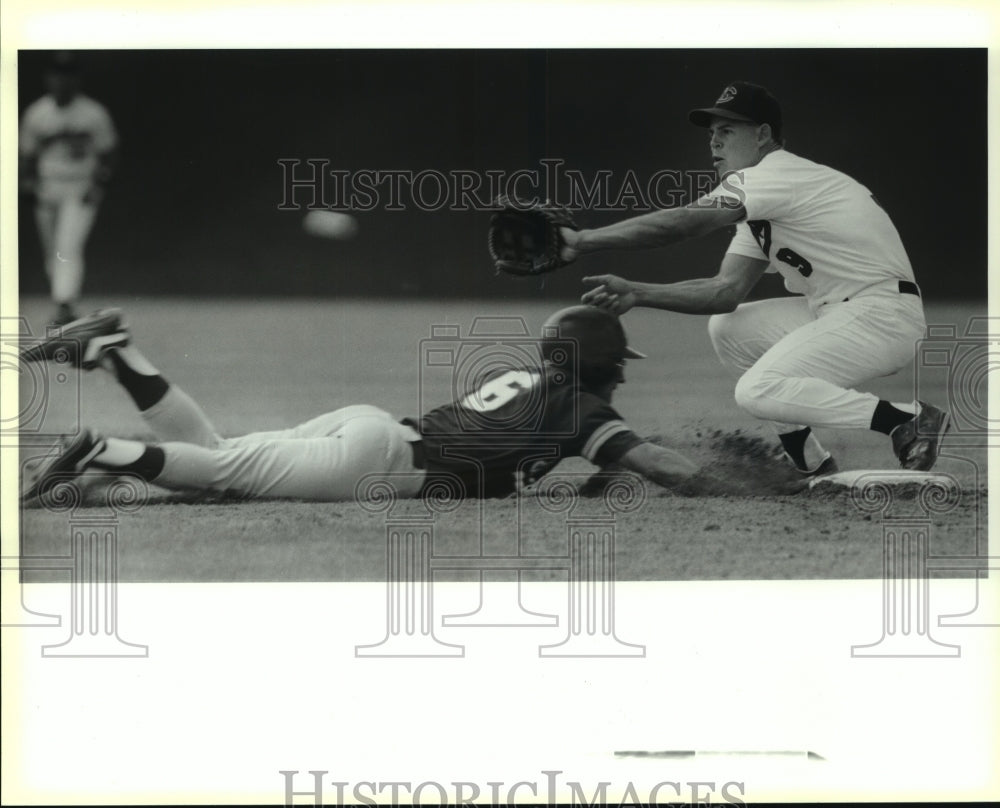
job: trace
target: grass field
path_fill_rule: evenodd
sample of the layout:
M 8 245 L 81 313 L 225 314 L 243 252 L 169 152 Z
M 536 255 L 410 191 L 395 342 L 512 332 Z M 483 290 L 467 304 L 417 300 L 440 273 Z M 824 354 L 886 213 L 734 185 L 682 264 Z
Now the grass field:
M 94 305 L 122 305 L 130 319 L 135 341 L 167 377 L 198 400 L 223 435 L 286 427 L 344 405 L 370 402 L 402 417 L 450 398 L 450 380 L 421 374 L 421 341 L 430 338 L 433 325 L 458 325 L 464 338 L 475 317 L 521 317 L 530 333 L 537 333 L 553 304 L 502 302 L 381 302 L 354 300 L 121 299 L 94 301 Z M 636 512 L 617 516 L 617 580 L 869 578 L 882 575 L 881 515 L 860 512 L 846 494 L 682 498 L 651 485 L 645 503 Z M 214 502 L 152 491 L 148 505 L 121 517 L 120 576 L 122 581 L 376 581 L 385 579 L 385 519 L 352 503 Z M 703 318 L 638 310 L 625 319 L 631 342 L 650 356 L 629 364 L 627 383 L 616 393 L 615 406 L 640 434 L 656 434 L 703 463 L 724 469 L 741 459 L 731 455 L 734 441 L 772 440 L 763 426 L 735 408 L 730 380 L 712 354 Z M 470 501 L 438 521 L 435 554 L 473 554 L 521 547 L 523 556 L 552 554 L 566 543 L 565 517 L 531 505 L 510 500 Z M 48 390 L 44 419 L 33 423 L 42 433 L 73 432 L 82 424 L 108 435 L 140 437 L 147 433 L 126 395 L 101 371 L 80 375 L 72 371 Z M 937 470 L 954 475 L 964 490 L 958 508 L 932 516 L 931 554 L 975 555 L 986 528 L 986 471 L 984 450 L 960 448 L 941 458 Z M 888 441 L 871 432 L 818 432 L 843 469 L 895 467 Z M 67 516 L 29 507 L 21 514 L 23 556 L 63 555 L 67 549 Z M 970 317 L 985 314 L 985 308 L 955 304 L 928 307 L 928 323 L 954 325 L 962 335 Z M 868 386 L 885 398 L 904 401 L 914 398 L 913 369 Z M 41 334 L 50 311 L 46 300 L 25 299 L 21 311 L 34 334 Z M 920 397 L 949 403 L 945 374 L 920 376 Z M 913 497 L 897 502 L 893 515 L 920 514 Z M 585 473 L 590 465 L 580 460 L 563 463 L 560 472 Z M 414 515 L 424 507 L 419 502 L 403 502 L 397 513 Z M 37 394 L 27 383 L 22 390 L 22 408 Z M 601 503 L 586 501 L 582 513 L 600 512 Z

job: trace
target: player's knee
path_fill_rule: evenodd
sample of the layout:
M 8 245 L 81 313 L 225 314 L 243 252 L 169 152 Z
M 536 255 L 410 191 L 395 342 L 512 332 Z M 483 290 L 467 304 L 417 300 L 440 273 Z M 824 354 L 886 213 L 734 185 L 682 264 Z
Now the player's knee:
M 767 418 L 772 416 L 771 407 L 772 403 L 775 399 L 774 393 L 782 380 L 772 374 L 764 374 L 751 370 L 741 376 L 736 385 L 734 392 L 734 397 L 738 406 L 756 417 Z
M 740 327 L 740 318 L 737 312 L 731 312 L 711 315 L 708 321 L 708 334 L 714 350 L 717 356 L 723 363 L 740 365 L 739 356 L 743 340 Z
M 713 346 L 718 353 L 720 347 L 730 335 L 732 328 L 733 318 L 732 313 L 712 314 L 708 320 L 708 333 Z

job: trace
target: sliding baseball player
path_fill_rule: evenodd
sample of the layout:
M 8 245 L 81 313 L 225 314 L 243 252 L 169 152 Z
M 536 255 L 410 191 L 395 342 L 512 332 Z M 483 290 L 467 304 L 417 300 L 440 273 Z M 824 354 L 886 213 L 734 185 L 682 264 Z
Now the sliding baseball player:
M 611 406 L 612 393 L 624 379 L 625 360 L 643 356 L 629 346 L 617 317 L 596 307 L 578 305 L 554 313 L 545 324 L 539 346 L 542 363 L 535 367 L 500 369 L 467 394 L 414 418 L 398 420 L 374 405 L 356 405 L 340 408 L 289 429 L 222 438 L 201 409 L 181 388 L 167 381 L 134 344 L 119 309 L 104 310 L 67 325 L 61 333 L 22 351 L 22 362 L 45 362 L 63 354 L 84 371 L 100 367 L 112 373 L 133 401 L 157 441 L 146 442 L 81 432 L 26 485 L 23 499 L 32 501 L 89 468 L 132 474 L 166 489 L 189 490 L 249 498 L 290 498 L 315 501 L 356 499 L 361 481 L 385 478 L 402 498 L 422 496 L 436 483 L 466 497 L 498 497 L 515 493 L 523 481 L 533 482 L 566 457 L 582 456 L 601 468 L 617 465 L 664 486 L 690 493 L 730 493 L 732 481 L 720 480 L 675 451 L 639 437 Z M 802 490 L 798 480 L 777 480 L 784 494 Z

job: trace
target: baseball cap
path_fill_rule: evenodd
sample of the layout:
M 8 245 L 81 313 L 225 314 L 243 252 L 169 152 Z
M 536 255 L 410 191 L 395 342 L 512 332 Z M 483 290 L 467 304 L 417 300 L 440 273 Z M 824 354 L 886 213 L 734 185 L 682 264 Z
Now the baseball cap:
M 626 358 L 635 359 L 646 358 L 645 354 L 629 346 L 624 330 L 618 317 L 614 314 L 598 307 L 587 305 L 577 305 L 557 311 L 547 319 L 542 328 L 542 351 L 546 354 L 546 345 L 558 340 L 573 339 L 578 342 L 580 363 L 584 365 L 613 365 Z
M 689 121 L 697 126 L 708 127 L 713 116 L 761 124 L 768 123 L 772 128 L 773 133 L 776 138 L 781 136 L 782 122 L 781 108 L 778 101 L 765 87 L 751 83 L 739 81 L 728 84 L 712 107 L 696 109 L 689 112 Z

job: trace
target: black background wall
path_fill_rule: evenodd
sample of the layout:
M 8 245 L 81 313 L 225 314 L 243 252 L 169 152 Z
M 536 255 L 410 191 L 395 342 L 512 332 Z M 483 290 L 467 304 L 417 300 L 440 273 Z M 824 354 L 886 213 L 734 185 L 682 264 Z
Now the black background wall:
M 728 239 L 725 234 L 655 252 L 592 256 L 544 285 L 494 276 L 484 244 L 488 212 L 419 209 L 404 198 L 405 211 L 389 211 L 384 193 L 373 210 L 357 213 L 362 233 L 350 243 L 308 238 L 301 229 L 303 210 L 279 210 L 285 191 L 280 159 L 324 159 L 339 170 L 512 171 L 539 168 L 541 158 L 558 158 L 590 179 L 598 170 L 612 171 L 611 190 L 618 188 L 630 169 L 643 181 L 659 169 L 703 170 L 709 167 L 706 133 L 687 123 L 687 109 L 711 104 L 727 82 L 741 78 L 767 85 L 783 103 L 789 150 L 845 171 L 868 186 L 895 219 L 927 297 L 984 297 L 986 293 L 987 199 L 986 50 L 703 50 L 469 51 L 81 51 L 86 91 L 109 107 L 121 135 L 121 165 L 88 245 L 88 293 L 209 295 L 554 296 L 579 293 L 579 275 L 613 270 L 638 279 L 673 279 L 712 273 Z M 21 293 L 46 289 L 29 205 L 21 200 Z M 23 50 L 19 57 L 20 110 L 42 93 L 46 54 Z M 583 225 L 599 225 L 630 215 L 629 211 L 590 211 L 579 214 Z M 296 201 L 307 205 L 310 197 L 299 190 Z

